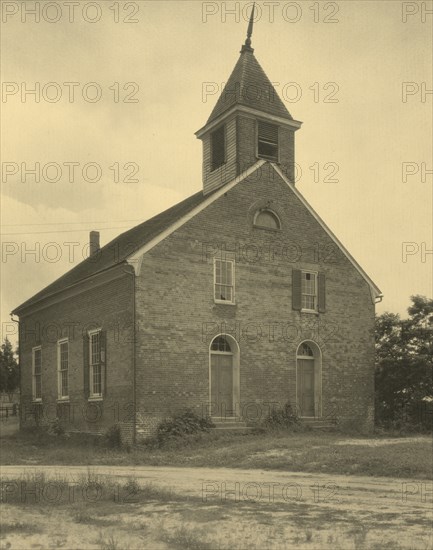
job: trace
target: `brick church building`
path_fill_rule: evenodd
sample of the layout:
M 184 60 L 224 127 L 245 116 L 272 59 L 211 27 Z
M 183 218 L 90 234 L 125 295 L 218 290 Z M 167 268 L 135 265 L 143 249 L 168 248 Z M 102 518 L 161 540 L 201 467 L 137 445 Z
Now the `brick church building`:
M 134 440 L 148 436 L 164 417 L 188 408 L 200 415 L 252 424 L 265 417 L 270 409 L 290 403 L 302 418 L 319 421 L 331 416 L 340 422 L 351 421 L 367 428 L 372 425 L 374 408 L 374 307 L 382 293 L 294 186 L 294 140 L 301 123 L 293 119 L 258 62 L 251 46 L 252 19 L 236 65 L 206 124 L 195 134 L 203 143 L 203 189 L 149 220 L 129 230 L 100 249 L 98 232 L 90 233 L 91 256 L 15 309 L 20 321 L 21 426 L 29 426 L 59 417 L 69 431 L 101 432 L 118 423 L 125 439 Z

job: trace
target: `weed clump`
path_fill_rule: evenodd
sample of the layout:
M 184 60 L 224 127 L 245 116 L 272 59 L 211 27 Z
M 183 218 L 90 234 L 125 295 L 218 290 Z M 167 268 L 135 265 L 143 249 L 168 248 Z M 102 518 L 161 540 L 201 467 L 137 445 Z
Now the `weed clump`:
M 189 409 L 164 420 L 158 425 L 155 436 L 150 443 L 153 443 L 160 447 L 165 445 L 169 442 L 179 440 L 208 432 L 214 425 L 209 417 L 201 417 Z
M 119 425 L 115 424 L 107 429 L 104 434 L 104 441 L 107 447 L 112 448 L 120 449 L 122 446 L 122 442 L 121 429 Z
M 281 408 L 272 408 L 267 417 L 264 418 L 259 427 L 268 430 L 286 430 L 299 431 L 301 428 L 301 424 L 298 415 L 293 410 L 289 401 Z

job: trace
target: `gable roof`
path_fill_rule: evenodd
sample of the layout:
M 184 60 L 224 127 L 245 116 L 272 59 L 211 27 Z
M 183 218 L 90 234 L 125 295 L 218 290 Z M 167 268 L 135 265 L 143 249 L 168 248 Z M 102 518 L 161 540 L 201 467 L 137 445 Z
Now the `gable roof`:
M 186 199 L 139 225 L 121 234 L 99 250 L 94 256 L 89 257 L 13 310 L 14 314 L 46 298 L 101 272 L 105 271 L 125 261 L 134 252 L 153 239 L 168 227 L 206 199 L 201 190 Z
M 123 262 L 127 262 L 135 268 L 137 273 L 140 268 L 140 259 L 143 255 L 216 200 L 249 176 L 265 164 L 270 164 L 289 188 L 302 203 L 359 273 L 369 285 L 373 301 L 384 296 L 379 288 L 366 273 L 320 217 L 302 195 L 288 179 L 277 165 L 261 159 L 254 165 L 231 181 L 210 193 L 205 195 L 200 191 L 145 222 L 121 234 L 101 249 L 98 253 L 98 258 L 94 256 L 88 258 L 25 302 L 13 310 L 12 314 L 17 314 L 24 309 L 91 277 L 118 265 Z
M 253 53 L 252 49 L 243 49 L 239 59 L 234 68 L 206 124 L 211 123 L 226 111 L 235 105 L 241 105 L 259 110 L 265 113 L 285 118 L 289 120 L 294 120 L 278 95 L 274 87 L 255 57 Z

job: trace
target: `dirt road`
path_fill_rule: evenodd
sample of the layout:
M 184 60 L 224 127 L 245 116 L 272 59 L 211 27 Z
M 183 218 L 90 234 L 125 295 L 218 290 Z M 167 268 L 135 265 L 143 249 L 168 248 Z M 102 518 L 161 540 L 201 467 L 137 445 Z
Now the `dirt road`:
M 98 475 L 126 479 L 133 477 L 140 483 L 152 483 L 160 487 L 171 488 L 178 493 L 216 501 L 221 498 L 230 501 L 243 501 L 282 502 L 296 501 L 365 508 L 370 510 L 376 507 L 396 512 L 404 512 L 410 508 L 420 514 L 432 512 L 433 496 L 432 483 L 419 480 L 316 474 L 270 470 L 213 468 L 184 468 L 141 466 L 44 466 L 37 466 L 0 466 L 0 475 L 2 479 L 15 478 L 28 473 L 43 472 L 48 476 L 76 477 L 84 475 L 89 471 Z

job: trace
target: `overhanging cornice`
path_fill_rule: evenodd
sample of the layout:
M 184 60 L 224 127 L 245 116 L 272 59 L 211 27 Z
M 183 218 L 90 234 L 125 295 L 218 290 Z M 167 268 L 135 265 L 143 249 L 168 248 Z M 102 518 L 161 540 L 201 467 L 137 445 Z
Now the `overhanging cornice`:
M 195 133 L 196 137 L 200 139 L 208 132 L 219 125 L 227 118 L 238 112 L 252 116 L 256 118 L 264 118 L 276 123 L 277 124 L 287 126 L 292 128 L 296 131 L 302 126 L 302 122 L 270 114 L 263 111 L 242 105 L 235 105 L 229 109 L 211 122 L 207 124 Z

